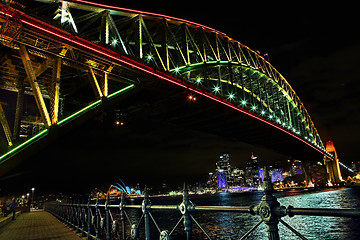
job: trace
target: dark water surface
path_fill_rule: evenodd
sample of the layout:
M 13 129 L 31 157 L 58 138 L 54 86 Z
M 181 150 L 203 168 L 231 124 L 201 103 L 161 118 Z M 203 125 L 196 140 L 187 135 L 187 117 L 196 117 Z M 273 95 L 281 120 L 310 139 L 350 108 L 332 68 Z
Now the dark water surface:
M 281 205 L 287 206 L 290 205 L 297 208 L 360 208 L 360 188 L 341 188 L 315 191 L 294 190 L 274 193 Z M 281 218 L 308 239 L 320 240 L 331 239 L 360 239 L 360 219 L 332 217 L 299 216 Z M 192 215 L 206 231 L 212 239 L 239 239 L 260 220 L 260 217 L 242 213 L 204 212 L 196 212 Z M 255 192 L 235 193 L 221 193 L 210 195 L 191 195 L 190 197 L 192 202 L 197 205 L 247 206 L 250 205 L 257 205 L 264 194 L 260 191 Z M 172 230 L 181 218 L 180 212 L 176 211 L 161 211 L 151 210 L 152 215 L 156 222 L 160 230 Z M 181 203 L 181 197 L 166 197 L 164 198 L 150 198 L 152 205 L 171 204 L 177 205 Z M 265 225 L 261 224 L 247 239 L 268 239 Z M 280 223 L 279 226 L 280 239 L 300 239 Z M 181 220 L 179 224 L 172 234 L 172 240 L 185 239 L 183 222 Z M 192 234 L 194 239 L 206 239 L 206 237 L 193 221 L 192 225 L 193 229 Z M 141 216 L 141 211 L 137 210 L 127 210 L 129 216 L 135 223 Z M 152 239 L 159 239 L 159 232 L 155 224 L 151 223 Z M 126 201 L 128 205 L 141 203 L 140 199 L 130 201 Z M 140 232 L 143 232 L 144 227 L 143 222 L 139 227 Z

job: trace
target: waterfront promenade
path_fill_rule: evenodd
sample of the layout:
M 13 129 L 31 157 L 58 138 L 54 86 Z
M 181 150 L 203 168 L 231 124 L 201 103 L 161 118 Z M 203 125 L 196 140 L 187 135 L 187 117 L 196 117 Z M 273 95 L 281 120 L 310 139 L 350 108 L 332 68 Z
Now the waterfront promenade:
M 28 213 L 24 213 L 17 216 L 16 220 L 10 222 L 0 228 L 0 239 L 13 240 L 21 240 L 50 239 L 75 240 L 83 239 L 79 236 L 72 230 L 49 213 L 45 211 L 41 210 L 36 210 Z

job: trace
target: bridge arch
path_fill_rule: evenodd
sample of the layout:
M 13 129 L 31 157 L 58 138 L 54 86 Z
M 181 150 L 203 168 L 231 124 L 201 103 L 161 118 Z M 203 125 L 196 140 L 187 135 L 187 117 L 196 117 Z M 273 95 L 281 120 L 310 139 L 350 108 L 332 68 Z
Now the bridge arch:
M 23 55 L 28 51 L 31 55 L 48 59 L 50 55 L 62 58 L 62 65 L 71 66 L 90 75 L 89 79 L 96 96 L 85 109 L 82 113 L 91 106 L 96 107 L 104 99 L 111 97 L 124 89 L 129 89 L 141 82 L 141 78 L 135 79 L 128 77 L 135 71 L 168 81 L 223 104 L 287 133 L 315 149 L 322 154 L 332 158 L 327 152 L 311 118 L 300 99 L 285 78 L 260 54 L 217 30 L 192 22 L 163 15 L 97 4 L 81 0 L 66 1 L 34 0 L 37 5 L 34 11 L 28 11 L 27 15 L 19 11 L 2 6 L 1 14 L 3 26 L 10 19 L 20 23 L 19 28 L 2 36 L 2 44 L 19 50 L 19 43 L 26 47 L 20 47 Z M 45 126 L 58 125 L 71 120 L 72 115 L 55 120 L 48 118 L 43 122 Z M 45 8 L 47 12 L 55 12 L 55 16 L 47 14 L 48 20 L 53 26 L 38 20 L 43 13 Z M 54 60 L 42 62 L 38 67 L 55 69 Z M 45 92 L 50 96 L 56 95 L 56 90 L 49 91 L 47 87 L 40 86 L 39 97 Z M 33 38 L 35 29 L 40 33 L 41 37 L 35 41 L 29 40 L 29 31 Z M 118 88 L 109 92 L 110 81 L 115 82 Z M 44 104 L 38 104 L 40 113 L 46 114 Z M 58 52 L 54 53 L 51 47 L 57 48 Z M 60 108 L 54 103 L 53 108 Z
M 74 19 L 72 23 L 76 26 L 77 33 L 85 38 L 137 60 L 147 65 L 170 74 L 243 109 L 270 122 L 310 144 L 320 151 L 326 154 L 326 149 L 310 116 L 297 94 L 284 77 L 262 56 L 257 52 L 217 30 L 197 23 L 165 15 L 93 3 L 81 0 L 75 0 L 66 4 L 66 9 L 71 15 L 71 11 L 80 11 L 81 15 Z

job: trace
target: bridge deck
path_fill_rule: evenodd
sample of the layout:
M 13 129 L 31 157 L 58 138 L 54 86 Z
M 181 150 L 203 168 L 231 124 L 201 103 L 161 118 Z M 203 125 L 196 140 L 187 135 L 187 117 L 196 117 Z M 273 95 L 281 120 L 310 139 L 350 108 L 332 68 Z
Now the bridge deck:
M 25 213 L 17 216 L 16 220 L 12 221 L 6 225 L 0 228 L 0 239 L 5 239 L 10 240 L 14 239 L 19 240 L 24 239 L 28 240 L 43 239 L 51 239 L 74 240 L 78 240 L 83 238 L 77 236 L 75 232 L 68 228 L 62 223 L 49 213 L 41 210 L 37 211 L 33 211 L 29 213 Z

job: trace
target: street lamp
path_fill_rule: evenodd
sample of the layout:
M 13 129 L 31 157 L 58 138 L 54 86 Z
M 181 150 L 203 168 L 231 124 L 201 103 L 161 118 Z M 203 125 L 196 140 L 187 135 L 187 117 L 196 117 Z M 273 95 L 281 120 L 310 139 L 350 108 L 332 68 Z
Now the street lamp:
M 32 203 L 31 201 L 32 205 L 31 203 L 33 210 L 34 208 L 34 192 L 35 188 L 31 188 L 32 194 Z

